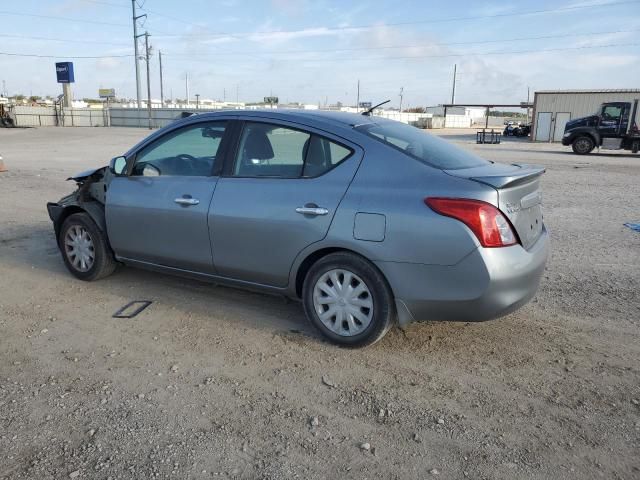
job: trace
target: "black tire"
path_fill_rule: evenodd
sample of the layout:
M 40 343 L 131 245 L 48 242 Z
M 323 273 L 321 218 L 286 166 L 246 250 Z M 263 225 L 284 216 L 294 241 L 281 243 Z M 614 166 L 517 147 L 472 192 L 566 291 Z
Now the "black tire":
M 595 143 L 591 137 L 586 135 L 576 137 L 572 143 L 572 148 L 573 152 L 579 155 L 583 155 L 588 154 L 595 148 Z
M 303 283 L 302 299 L 306 315 L 310 322 L 327 338 L 337 345 L 348 347 L 362 347 L 373 344 L 380 340 L 395 323 L 395 305 L 393 295 L 387 281 L 379 270 L 367 260 L 357 255 L 347 252 L 338 252 L 326 256 L 317 261 L 309 270 Z M 363 331 L 352 335 L 344 335 L 334 332 L 323 323 L 319 316 L 314 303 L 314 291 L 317 283 L 328 273 L 333 270 L 340 270 L 349 272 L 355 275 L 354 282 L 358 285 L 362 281 L 367 289 L 365 300 L 370 294 L 373 307 L 369 309 L 363 307 L 365 312 L 373 311 L 370 322 Z M 343 325 L 346 320 L 342 320 Z
M 113 273 L 117 267 L 117 263 L 105 236 L 88 214 L 84 213 L 77 213 L 71 215 L 65 219 L 59 232 L 58 244 L 64 261 L 67 268 L 75 277 L 85 281 L 94 281 L 105 277 Z M 81 264 L 76 266 L 71 258 L 76 258 L 69 252 L 73 247 L 67 245 L 65 240 L 71 238 L 67 236 L 84 231 L 89 238 L 91 246 L 86 247 L 93 255 L 93 262 L 90 266 L 87 262 L 84 269 Z

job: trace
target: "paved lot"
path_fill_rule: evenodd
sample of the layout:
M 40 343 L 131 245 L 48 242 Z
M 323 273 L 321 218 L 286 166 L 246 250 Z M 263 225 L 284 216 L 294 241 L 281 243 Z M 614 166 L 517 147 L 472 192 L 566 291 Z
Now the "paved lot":
M 83 283 L 69 276 L 57 251 L 44 202 L 60 198 L 73 187 L 63 179 L 80 170 L 105 163 L 149 132 L 135 129 L 0 129 L 0 150 L 10 171 L 0 174 L 0 479 L 122 478 L 353 478 L 620 479 L 640 478 L 640 235 L 622 226 L 624 222 L 640 222 L 640 157 L 616 153 L 577 157 L 562 146 L 515 141 L 479 146 L 464 131 L 438 133 L 495 161 L 527 161 L 548 167 L 543 183 L 546 222 L 551 233 L 553 251 L 539 293 L 532 303 L 506 318 L 482 324 L 431 323 L 393 331 L 375 347 L 356 351 L 339 349 L 323 342 L 305 321 L 301 306 L 275 298 L 126 268 L 98 283 Z M 112 312 L 137 297 L 153 300 L 154 304 L 134 320 L 112 319 Z

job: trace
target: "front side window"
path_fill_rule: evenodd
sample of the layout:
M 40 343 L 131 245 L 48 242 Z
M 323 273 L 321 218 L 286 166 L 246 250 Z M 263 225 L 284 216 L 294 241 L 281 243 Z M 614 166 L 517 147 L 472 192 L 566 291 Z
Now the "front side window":
M 214 165 L 226 127 L 226 122 L 210 122 L 190 126 L 167 134 L 143 149 L 136 157 L 132 172 L 133 176 L 210 176 Z
M 441 169 L 455 169 L 470 168 L 489 164 L 489 162 L 452 144 L 412 126 L 397 122 L 386 122 L 366 124 L 354 127 L 358 130 L 373 138 L 429 165 Z
M 608 121 L 616 121 L 620 118 L 622 110 L 621 106 L 604 106 L 602 114 L 602 119 Z
M 351 155 L 352 151 L 345 147 L 327 139 L 311 133 L 272 124 L 253 122 L 246 122 L 239 144 L 237 156 L 233 172 L 235 176 L 244 177 L 264 177 L 287 178 L 314 177 L 324 174 Z

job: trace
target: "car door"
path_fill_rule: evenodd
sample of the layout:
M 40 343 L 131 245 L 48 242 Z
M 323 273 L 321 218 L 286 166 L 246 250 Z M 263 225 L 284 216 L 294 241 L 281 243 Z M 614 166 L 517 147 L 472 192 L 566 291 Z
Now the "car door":
M 128 259 L 188 270 L 209 273 L 214 272 L 207 219 L 208 211 L 218 179 L 216 170 L 221 163 L 226 147 L 229 121 L 215 121 L 191 124 L 168 132 L 140 149 L 128 161 L 128 175 L 115 177 L 111 182 L 106 197 L 106 220 L 110 243 L 116 255 Z
M 598 130 L 600 134 L 603 138 L 612 137 L 618 137 L 620 133 L 620 126 L 623 112 L 625 105 L 624 103 L 608 103 L 603 106 L 599 121 Z
M 291 266 L 299 252 L 309 245 L 324 238 L 339 204 L 352 180 L 362 158 L 362 150 L 357 146 L 325 133 L 287 123 L 268 120 L 252 120 L 244 122 L 233 161 L 229 163 L 217 185 L 209 215 L 209 221 L 215 267 L 219 274 L 230 278 L 278 287 L 286 287 Z

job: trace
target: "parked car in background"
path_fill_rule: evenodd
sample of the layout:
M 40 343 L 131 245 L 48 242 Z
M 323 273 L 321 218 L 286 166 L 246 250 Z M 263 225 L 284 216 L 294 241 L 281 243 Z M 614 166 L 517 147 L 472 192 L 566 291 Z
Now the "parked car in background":
M 210 112 L 181 119 L 149 136 L 106 167 L 90 170 L 73 177 L 79 189 L 57 202 L 47 205 L 64 262 L 71 273 L 82 280 L 96 280 L 112 273 L 118 263 L 274 293 L 301 300 L 308 319 L 330 340 L 341 345 L 362 346 L 378 341 L 397 320 L 401 324 L 425 320 L 483 321 L 502 316 L 522 306 L 535 294 L 548 255 L 548 236 L 543 222 L 539 184 L 544 168 L 522 164 L 502 165 L 484 160 L 416 128 L 381 118 L 335 112 L 279 111 Z

